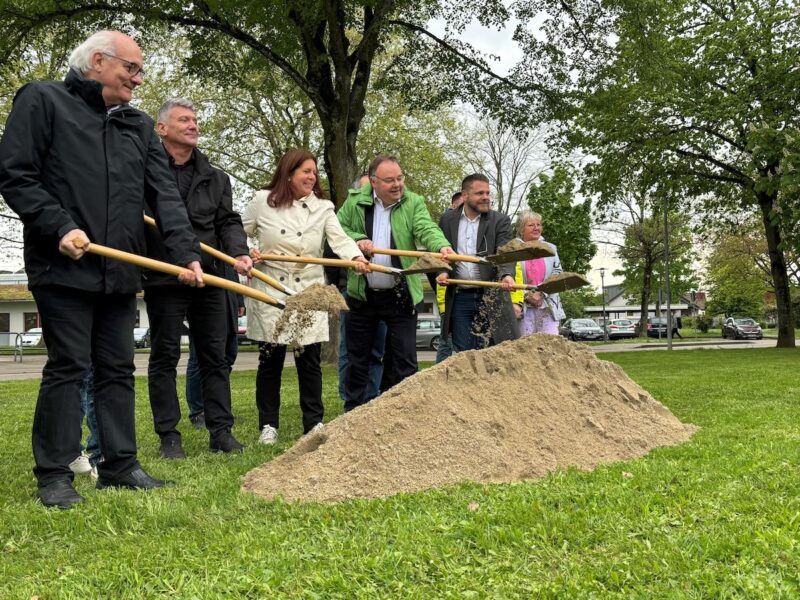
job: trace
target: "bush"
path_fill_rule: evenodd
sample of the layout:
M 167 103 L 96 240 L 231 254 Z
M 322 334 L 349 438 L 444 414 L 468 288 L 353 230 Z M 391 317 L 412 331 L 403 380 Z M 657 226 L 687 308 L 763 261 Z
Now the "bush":
M 703 333 L 707 333 L 711 327 L 713 322 L 712 318 L 706 315 L 698 315 L 694 318 L 695 322 L 695 326 L 697 330 Z

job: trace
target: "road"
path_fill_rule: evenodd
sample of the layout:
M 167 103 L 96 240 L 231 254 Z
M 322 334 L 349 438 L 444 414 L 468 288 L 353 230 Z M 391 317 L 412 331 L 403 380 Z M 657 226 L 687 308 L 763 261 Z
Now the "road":
M 46 359 L 44 355 L 25 355 L 21 361 L 14 361 L 12 356 L 0 356 L 0 381 L 27 379 L 39 379 Z M 698 342 L 673 342 L 673 349 L 680 350 L 701 348 L 714 349 L 769 348 L 775 346 L 776 339 L 766 339 L 758 341 L 734 341 L 733 340 L 705 340 Z M 635 342 L 622 344 L 617 343 L 592 346 L 592 350 L 597 353 L 609 352 L 650 351 L 666 350 L 666 343 L 642 343 Z M 235 365 L 235 370 L 256 370 L 258 365 L 258 353 L 253 350 L 240 353 Z M 136 353 L 135 358 L 136 374 L 140 376 L 146 375 L 149 353 Z M 435 352 L 426 350 L 418 351 L 418 361 L 435 361 Z M 178 374 L 185 374 L 188 353 L 183 353 L 178 365 Z M 287 353 L 287 365 L 293 365 L 291 353 Z

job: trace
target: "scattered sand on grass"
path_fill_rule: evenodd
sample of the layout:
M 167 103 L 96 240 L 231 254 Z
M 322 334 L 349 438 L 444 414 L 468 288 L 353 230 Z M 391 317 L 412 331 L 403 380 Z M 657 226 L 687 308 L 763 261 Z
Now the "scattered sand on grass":
M 342 296 L 334 285 L 313 284 L 302 291 L 285 299 L 286 305 L 275 325 L 274 338 L 277 339 L 286 334 L 290 339 L 295 340 L 307 329 L 313 325 L 317 313 L 322 312 L 338 316 L 340 312 L 349 310 Z
M 403 271 L 407 273 L 422 273 L 446 271 L 450 271 L 452 268 L 451 264 L 444 260 L 440 259 L 435 256 L 425 254 Z
M 464 352 L 408 378 L 372 402 L 334 420 L 320 432 L 305 436 L 284 454 L 245 475 L 243 489 L 267 498 L 281 497 L 291 501 L 335 502 L 353 498 L 373 498 L 439 487 L 464 481 L 505 482 L 542 477 L 557 469 L 572 466 L 589 471 L 597 465 L 643 456 L 653 448 L 686 442 L 697 428 L 683 423 L 633 381 L 617 365 L 597 359 L 588 347 L 556 337 L 539 334 L 483 350 Z

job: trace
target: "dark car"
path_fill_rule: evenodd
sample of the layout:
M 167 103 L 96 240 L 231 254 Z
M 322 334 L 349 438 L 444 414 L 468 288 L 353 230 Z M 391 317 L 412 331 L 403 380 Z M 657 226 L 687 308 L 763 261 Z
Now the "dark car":
M 563 323 L 559 329 L 559 333 L 563 336 L 573 341 L 582 340 L 601 340 L 605 339 L 605 333 L 595 321 L 591 319 L 569 319 Z
M 135 348 L 145 348 L 149 347 L 150 343 L 150 333 L 149 328 L 136 327 L 133 331 L 134 342 Z
M 438 349 L 440 337 L 441 322 L 439 318 L 431 317 L 419 317 L 416 329 L 416 348 L 428 348 L 432 350 Z
M 652 317 L 647 319 L 647 328 L 646 333 L 648 337 L 659 338 L 667 338 L 667 317 Z M 678 331 L 681 327 L 680 318 L 674 317 L 672 320 L 672 324 L 673 336 L 680 336 Z
M 637 336 L 636 327 L 636 322 L 629 319 L 617 319 L 609 321 L 605 328 L 609 339 L 617 339 L 634 338 Z
M 763 338 L 763 331 L 759 324 L 752 318 L 737 318 L 729 317 L 725 322 L 722 328 L 722 337 L 733 339 L 757 339 L 759 340 Z

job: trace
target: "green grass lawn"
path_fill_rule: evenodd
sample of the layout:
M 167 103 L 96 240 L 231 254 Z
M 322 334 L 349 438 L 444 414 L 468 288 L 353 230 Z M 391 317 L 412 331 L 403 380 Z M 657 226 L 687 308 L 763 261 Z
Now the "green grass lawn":
M 239 480 L 247 471 L 282 452 L 301 434 L 295 372 L 285 373 L 281 442 L 277 449 L 257 446 L 253 372 L 234 372 L 234 412 L 246 418 L 234 431 L 249 447 L 241 457 L 208 454 L 206 437 L 182 423 L 188 460 L 170 463 L 158 459 L 143 379 L 137 379 L 140 460 L 154 475 L 178 479 L 177 487 L 149 492 L 95 491 L 88 476 L 75 479 L 88 503 L 67 512 L 48 510 L 33 502 L 35 483 L 31 473 L 30 428 L 36 381 L 0 383 L 0 419 L 2 471 L 0 486 L 0 598 L 423 598 L 768 598 L 800 596 L 800 385 L 797 350 L 761 349 L 603 354 L 601 358 L 615 361 L 681 419 L 703 427 L 688 444 L 654 451 L 643 459 L 603 467 L 589 473 L 568 469 L 542 480 L 490 486 L 467 483 L 446 489 L 329 506 L 266 502 L 240 492 Z M 325 370 L 327 419 L 340 413 L 333 369 Z

